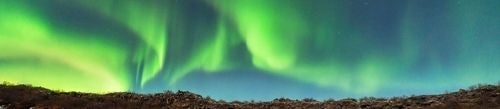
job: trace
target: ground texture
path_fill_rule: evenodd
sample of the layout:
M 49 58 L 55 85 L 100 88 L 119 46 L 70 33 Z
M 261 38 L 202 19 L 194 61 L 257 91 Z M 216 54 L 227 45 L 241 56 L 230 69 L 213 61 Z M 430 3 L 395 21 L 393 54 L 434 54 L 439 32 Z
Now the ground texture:
M 350 99 L 317 101 L 313 99 L 293 100 L 283 98 L 279 98 L 269 102 L 236 101 L 228 102 L 220 100 L 216 101 L 207 97 L 203 97 L 199 95 L 184 91 L 179 91 L 175 93 L 169 91 L 162 93 L 145 95 L 123 92 L 125 93 L 94 94 L 88 93 L 52 91 L 41 87 L 34 87 L 27 85 L 14 85 L 2 84 L 0 87 L 0 109 L 21 108 L 89 108 L 162 108 L 176 109 L 181 108 L 200 109 L 231 109 L 235 108 L 250 109 L 259 108 L 282 109 L 339 109 L 343 108 L 350 109 L 364 108 L 371 109 L 381 109 L 386 108 L 395 109 L 416 108 L 431 109 L 452 108 L 459 109 L 500 109 L 500 85 L 483 85 L 471 87 L 466 90 L 462 89 L 456 92 L 442 94 L 440 95 L 425 95 L 406 97 L 396 97 L 388 99 L 368 97 L 357 99 Z

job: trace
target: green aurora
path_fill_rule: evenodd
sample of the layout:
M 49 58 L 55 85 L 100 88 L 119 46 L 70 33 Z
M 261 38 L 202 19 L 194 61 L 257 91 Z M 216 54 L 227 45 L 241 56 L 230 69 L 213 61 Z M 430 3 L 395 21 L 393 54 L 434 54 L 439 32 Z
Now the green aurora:
M 434 93 L 455 88 L 465 87 L 477 83 L 493 83 L 500 80 L 500 13 L 498 13 L 500 1 L 494 0 L 447 0 L 435 1 L 431 0 L 411 1 L 387 0 L 380 1 L 360 0 L 173 0 L 55 0 L 51 1 L 3 0 L 0 4 L 0 80 L 16 83 L 24 83 L 59 90 L 103 93 L 107 92 L 128 91 L 142 92 L 180 89 L 197 86 L 181 82 L 192 81 L 194 85 L 204 83 L 196 80 L 184 80 L 190 76 L 198 76 L 202 73 L 209 75 L 219 75 L 218 78 L 249 78 L 256 81 L 268 81 L 257 77 L 237 75 L 243 70 L 259 73 L 275 78 L 284 78 L 301 84 L 289 86 L 299 88 L 303 85 L 313 86 L 320 90 L 335 90 L 340 94 L 351 96 L 379 95 L 400 90 L 415 90 Z M 224 99 L 238 99 L 238 97 L 223 97 L 224 92 L 207 94 Z M 284 96 L 316 97 L 316 95 L 285 95 Z M 218 83 L 231 87 L 227 81 L 219 81 Z M 263 94 L 248 94 L 258 99 Z M 231 76 L 223 76 L 223 73 L 235 73 Z M 330 93 L 318 96 L 332 96 Z M 284 85 L 276 82 L 271 85 Z M 261 86 L 267 88 L 274 86 Z M 402 92 L 398 94 L 409 94 Z

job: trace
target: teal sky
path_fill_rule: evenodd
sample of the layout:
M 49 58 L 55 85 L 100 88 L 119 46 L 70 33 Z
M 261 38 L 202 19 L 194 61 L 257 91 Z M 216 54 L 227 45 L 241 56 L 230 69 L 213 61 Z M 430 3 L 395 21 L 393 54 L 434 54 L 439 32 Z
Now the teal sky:
M 104 93 L 108 92 L 125 91 L 144 93 L 161 92 L 165 90 L 187 90 L 217 99 L 234 100 L 271 100 L 277 97 L 287 97 L 297 99 L 311 97 L 320 99 L 371 96 L 384 97 L 418 94 L 435 94 L 455 90 L 479 83 L 497 83 L 500 79 L 500 15 L 500 0 L 412 0 L 408 1 L 394 0 L 309 0 L 159 0 L 57 0 L 49 1 L 5 0 L 0 2 L 0 81 L 30 84 L 58 90 Z

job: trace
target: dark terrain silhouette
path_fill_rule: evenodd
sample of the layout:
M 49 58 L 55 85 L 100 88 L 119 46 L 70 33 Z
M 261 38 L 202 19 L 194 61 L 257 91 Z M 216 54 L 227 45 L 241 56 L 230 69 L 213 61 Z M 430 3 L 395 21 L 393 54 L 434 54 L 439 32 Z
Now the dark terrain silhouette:
M 349 98 L 340 100 L 335 100 L 331 99 L 323 101 L 317 101 L 311 98 L 307 98 L 302 100 L 293 100 L 285 98 L 278 98 L 272 101 L 264 102 L 242 101 L 236 101 L 228 102 L 220 100 L 216 101 L 208 97 L 205 97 L 185 91 L 179 91 L 175 93 L 168 91 L 161 93 L 144 95 L 126 92 L 104 94 L 100 94 L 73 92 L 66 92 L 54 91 L 40 87 L 35 87 L 28 85 L 14 85 L 5 83 L 0 85 L 0 109 L 9 108 L 176 108 L 187 108 L 196 109 L 200 108 L 221 109 L 244 108 L 244 109 L 255 108 L 289 108 L 326 109 L 349 108 L 370 108 L 374 109 L 385 108 L 394 108 L 398 109 L 407 108 L 435 108 L 439 109 L 444 108 L 469 109 L 500 109 L 500 85 L 480 85 L 472 86 L 467 90 L 461 89 L 456 92 L 448 93 L 437 95 L 423 95 L 407 97 L 396 97 L 388 99 L 382 98 L 366 97 L 358 99 Z

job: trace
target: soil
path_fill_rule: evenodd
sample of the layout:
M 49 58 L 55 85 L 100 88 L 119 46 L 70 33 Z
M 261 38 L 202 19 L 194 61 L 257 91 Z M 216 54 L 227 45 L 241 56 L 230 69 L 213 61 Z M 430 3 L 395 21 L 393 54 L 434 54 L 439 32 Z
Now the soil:
M 241 101 L 236 101 L 228 102 L 220 100 L 216 101 L 208 97 L 203 97 L 199 95 L 185 91 L 179 91 L 175 93 L 168 91 L 156 94 L 138 94 L 126 92 L 102 94 L 54 91 L 40 87 L 33 87 L 29 85 L 22 85 L 2 84 L 0 87 L 0 109 L 36 108 L 34 109 L 43 108 L 55 109 L 62 108 L 98 108 L 145 108 L 149 109 L 160 108 L 177 109 L 181 108 L 198 109 L 252 109 L 256 108 L 275 109 L 356 109 L 360 108 L 373 109 L 382 109 L 386 108 L 395 109 L 412 109 L 416 108 L 431 109 L 448 109 L 452 108 L 457 109 L 500 109 L 500 85 L 483 85 L 471 88 L 467 90 L 461 89 L 456 92 L 448 93 L 437 95 L 423 95 L 407 97 L 396 97 L 388 99 L 380 98 L 368 97 L 357 99 L 348 98 L 348 99 L 335 100 L 331 99 L 323 101 L 319 101 L 309 98 L 301 100 L 293 100 L 285 98 L 278 98 L 272 101 L 265 102 Z

